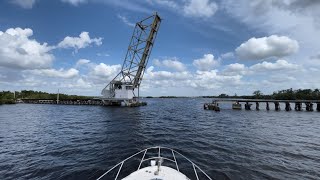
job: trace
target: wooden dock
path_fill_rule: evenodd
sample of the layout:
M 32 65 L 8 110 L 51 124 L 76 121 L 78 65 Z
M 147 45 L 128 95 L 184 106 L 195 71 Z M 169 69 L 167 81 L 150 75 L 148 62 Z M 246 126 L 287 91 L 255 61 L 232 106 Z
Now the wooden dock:
M 16 101 L 17 103 L 36 104 L 48 104 L 67 105 L 82 105 L 101 106 L 120 106 L 135 107 L 144 106 L 148 104 L 146 102 L 134 101 L 129 104 L 124 104 L 117 100 L 118 101 L 108 101 L 105 99 L 94 98 L 92 99 L 79 99 L 81 100 L 73 99 L 56 100 L 50 99 L 18 99 L 20 100 Z
M 103 105 L 103 104 L 102 100 L 98 99 L 83 99 L 79 100 L 75 99 L 55 100 L 49 99 L 21 99 L 19 103 L 36 104 L 52 104 L 69 105 Z
M 222 103 L 232 103 L 232 109 L 236 109 L 241 110 L 243 104 L 245 110 L 252 110 L 251 106 L 255 103 L 255 110 L 260 110 L 260 103 L 265 103 L 265 107 L 267 111 L 269 111 L 273 103 L 273 106 L 276 111 L 280 111 L 281 109 L 280 103 L 284 104 L 285 110 L 287 111 L 291 111 L 292 109 L 291 105 L 294 104 L 294 110 L 297 111 L 303 111 L 304 109 L 309 112 L 314 111 L 314 105 L 316 105 L 316 110 L 320 112 L 320 100 L 283 100 L 263 99 L 239 99 L 219 98 L 215 98 L 217 99 L 213 99 L 212 103 L 205 103 L 204 105 L 204 109 L 213 110 L 218 109 L 220 110 L 219 104 Z

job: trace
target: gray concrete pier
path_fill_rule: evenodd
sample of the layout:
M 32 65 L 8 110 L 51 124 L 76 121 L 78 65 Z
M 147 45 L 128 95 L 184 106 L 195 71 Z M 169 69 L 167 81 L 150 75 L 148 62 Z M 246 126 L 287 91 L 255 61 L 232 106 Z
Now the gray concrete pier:
M 66 105 L 83 105 L 102 106 L 122 106 L 133 107 L 144 106 L 148 104 L 145 102 L 138 101 L 136 100 L 131 102 L 131 101 L 127 104 L 122 103 L 122 101 L 107 101 L 103 99 L 97 99 L 99 98 L 95 99 L 79 99 L 81 100 L 73 99 L 56 100 L 48 99 L 21 99 L 19 103 L 34 104 L 47 104 Z
M 314 104 L 316 104 L 316 109 L 319 113 L 320 111 L 320 100 L 283 100 L 263 99 L 240 99 L 220 98 L 215 98 L 217 99 L 213 99 L 212 103 L 214 104 L 225 103 L 232 103 L 232 109 L 234 109 L 235 105 L 237 105 L 241 108 L 241 103 L 243 103 L 245 108 L 243 109 L 247 110 L 251 110 L 251 107 L 254 102 L 255 104 L 255 110 L 259 111 L 260 109 L 260 105 L 261 103 L 265 103 L 266 110 L 269 111 L 271 108 L 269 104 L 269 103 L 273 103 L 274 105 L 274 110 L 277 111 L 281 111 L 281 107 L 284 107 L 284 110 L 290 112 L 288 111 L 292 111 L 291 105 L 293 104 L 294 106 L 294 110 L 297 111 L 301 111 L 306 110 L 304 111 L 310 112 L 314 111 Z

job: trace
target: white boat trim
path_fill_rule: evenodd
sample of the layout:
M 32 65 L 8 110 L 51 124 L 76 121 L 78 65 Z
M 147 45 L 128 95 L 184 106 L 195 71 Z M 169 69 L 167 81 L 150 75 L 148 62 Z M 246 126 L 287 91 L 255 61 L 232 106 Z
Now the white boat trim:
M 161 160 L 166 160 L 175 163 L 176 167 L 175 168 L 176 171 L 180 172 L 177 161 L 176 156 L 176 154 L 178 154 L 186 160 L 192 165 L 197 180 L 199 180 L 199 178 L 197 170 L 198 170 L 204 174 L 209 180 L 212 180 L 204 171 L 189 159 L 180 153 L 173 149 L 165 147 L 156 146 L 154 147 L 147 148 L 138 152 L 134 154 L 122 161 L 117 164 L 110 169 L 98 178 L 97 180 L 99 180 L 105 177 L 106 175 L 117 167 L 119 167 L 119 169 L 115 178 L 115 180 L 117 180 L 118 177 L 124 163 L 128 160 L 138 155 L 143 153 L 141 160 L 136 172 L 140 170 L 142 163 L 146 161 L 156 160 L 160 161 Z M 158 149 L 158 156 L 145 159 L 145 156 L 149 149 L 150 150 L 152 149 Z M 164 157 L 161 156 L 161 149 L 163 149 L 171 151 L 173 156 L 173 159 L 168 158 Z M 164 167 L 166 166 L 161 166 Z

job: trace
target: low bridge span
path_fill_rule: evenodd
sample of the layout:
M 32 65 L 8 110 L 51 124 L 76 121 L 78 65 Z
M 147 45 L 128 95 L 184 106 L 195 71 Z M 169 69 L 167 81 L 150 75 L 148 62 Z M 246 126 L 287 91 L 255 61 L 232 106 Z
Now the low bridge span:
M 320 100 L 284 100 L 264 99 L 241 99 L 221 98 L 217 98 L 213 99 L 212 103 L 205 103 L 204 105 L 204 109 L 206 109 L 220 111 L 219 103 L 232 103 L 232 109 L 241 110 L 243 104 L 245 110 L 252 110 L 251 106 L 255 103 L 255 108 L 256 110 L 260 110 L 260 103 L 265 103 L 265 106 L 266 110 L 270 110 L 270 104 L 274 104 L 274 108 L 276 111 L 280 111 L 281 107 L 280 103 L 284 104 L 284 108 L 287 112 L 292 110 L 291 106 L 293 105 L 294 106 L 294 110 L 299 111 L 304 111 L 302 110 L 310 111 L 314 111 L 314 105 L 316 105 L 316 110 L 320 112 Z

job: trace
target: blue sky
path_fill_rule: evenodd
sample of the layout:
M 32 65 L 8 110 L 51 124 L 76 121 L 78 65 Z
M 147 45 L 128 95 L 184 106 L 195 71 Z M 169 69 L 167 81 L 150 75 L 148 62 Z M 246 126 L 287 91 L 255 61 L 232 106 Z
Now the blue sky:
M 9 0 L 0 2 L 0 90 L 17 90 L 28 89 L 55 92 L 59 89 L 62 93 L 85 95 L 100 95 L 101 90 L 120 71 L 135 23 L 157 11 L 163 19 L 141 87 L 141 94 L 145 96 L 177 95 L 184 96 L 217 95 L 222 93 L 244 95 L 260 89 L 265 94 L 278 90 L 289 88 L 319 88 L 320 72 L 320 1 L 303 1 L 293 0 L 283 1 L 269 0 L 265 1 L 259 0 L 226 1 L 212 0 L 181 0 L 177 1 L 165 0 L 57 0 L 53 1 L 43 0 Z

